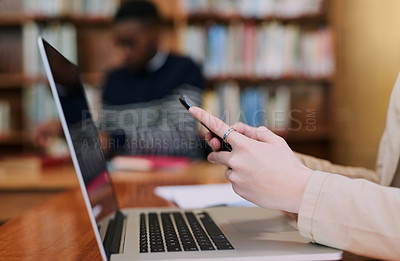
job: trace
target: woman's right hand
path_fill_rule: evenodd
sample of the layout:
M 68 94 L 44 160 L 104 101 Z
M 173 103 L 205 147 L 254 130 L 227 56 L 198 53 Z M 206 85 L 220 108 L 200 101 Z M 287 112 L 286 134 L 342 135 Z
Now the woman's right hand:
M 254 128 L 241 123 L 235 125 L 236 130 L 230 133 L 227 141 L 232 145 L 232 152 L 220 151 L 221 145 L 217 138 L 212 138 L 208 133 L 206 136 L 210 145 L 214 151 L 208 157 L 208 161 L 219 163 L 227 166 L 226 177 L 232 184 L 234 190 L 237 194 L 250 201 L 262 207 L 297 213 L 300 207 L 300 203 L 307 183 L 312 171 L 303 165 L 299 161 L 287 144 L 284 139 L 276 135 L 265 127 Z M 220 120 L 207 112 L 197 107 L 193 107 L 188 111 L 198 120 L 204 124 L 219 137 L 222 137 L 230 127 Z

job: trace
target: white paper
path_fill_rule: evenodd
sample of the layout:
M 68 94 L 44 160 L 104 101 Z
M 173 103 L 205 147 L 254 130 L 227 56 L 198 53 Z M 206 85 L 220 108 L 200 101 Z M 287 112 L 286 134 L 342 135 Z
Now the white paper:
M 231 184 L 227 183 L 227 184 L 194 185 L 176 186 L 160 186 L 155 188 L 155 194 L 167 200 L 175 202 L 180 208 L 200 208 L 218 206 L 224 205 L 229 206 L 255 206 L 254 204 L 242 198 L 235 193 L 232 188 Z

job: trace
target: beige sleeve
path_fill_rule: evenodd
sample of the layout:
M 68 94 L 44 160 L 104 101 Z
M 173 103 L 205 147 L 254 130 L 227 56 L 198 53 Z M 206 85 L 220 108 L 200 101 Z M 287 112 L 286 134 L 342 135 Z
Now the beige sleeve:
M 298 153 L 294 153 L 297 157 L 304 165 L 313 170 L 326 171 L 324 172 L 334 173 L 349 177 L 354 179 L 359 178 L 365 179 L 371 181 L 375 183 L 379 183 L 380 179 L 379 174 L 375 171 L 360 167 L 347 167 L 340 165 L 334 164 L 327 160 L 320 159 L 310 156 Z
M 315 171 L 308 181 L 302 200 L 298 217 L 299 230 L 302 236 L 314 242 L 349 251 L 359 255 L 365 255 L 373 258 L 399 260 L 400 256 L 400 189 L 382 186 L 362 179 L 350 179 L 344 176 Z

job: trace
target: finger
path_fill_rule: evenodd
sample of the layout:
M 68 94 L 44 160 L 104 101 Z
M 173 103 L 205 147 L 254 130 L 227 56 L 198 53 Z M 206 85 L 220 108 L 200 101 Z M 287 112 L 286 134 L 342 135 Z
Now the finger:
M 256 128 L 245 124 L 241 122 L 239 122 L 234 125 L 237 132 L 241 133 L 243 135 L 252 139 L 264 142 L 268 142 L 270 143 L 276 141 L 279 136 L 267 128 L 263 126 L 259 127 Z
M 212 134 L 209 132 L 205 134 L 205 139 L 207 143 L 211 148 L 214 151 L 218 151 L 222 149 L 222 145 L 220 141 Z
M 189 111 L 194 118 L 195 118 L 206 126 L 213 132 L 220 137 L 223 138 L 224 134 L 227 132 L 230 127 L 225 123 L 216 117 L 204 110 L 200 108 L 194 106 L 189 109 Z M 234 131 L 229 134 L 228 144 L 229 143 L 234 146 L 239 144 L 245 142 L 245 137 L 241 134 L 235 131 Z
M 233 170 L 231 168 L 227 168 L 227 170 L 225 172 L 225 177 L 229 182 L 230 180 L 230 175 L 232 174 Z
M 222 143 L 221 143 L 219 139 L 214 137 L 211 141 L 210 139 L 210 145 L 214 152 L 215 151 L 219 151 L 223 149 Z
M 231 153 L 226 151 L 219 151 L 217 152 L 213 152 L 209 154 L 207 158 L 209 162 L 218 163 L 227 166 L 229 169 L 230 167 L 228 163 L 231 156 Z
M 241 122 L 239 122 L 233 125 L 233 126 L 236 130 L 238 132 L 252 139 L 257 139 L 257 135 L 256 132 L 257 128 L 253 127 L 250 126 Z
M 276 142 L 280 137 L 266 127 L 263 126 L 261 127 L 256 128 L 256 132 L 255 132 L 257 140 L 265 142 L 272 143 Z

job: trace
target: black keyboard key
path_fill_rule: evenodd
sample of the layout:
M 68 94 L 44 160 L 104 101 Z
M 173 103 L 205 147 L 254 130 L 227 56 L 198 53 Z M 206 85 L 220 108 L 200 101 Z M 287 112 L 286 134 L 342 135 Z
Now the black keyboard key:
M 204 212 L 200 214 L 202 217 L 200 219 L 203 224 L 203 225 L 209 234 L 214 243 L 217 247 L 218 250 L 230 250 L 234 249 L 234 248 L 227 239 L 223 233 L 207 213 Z
M 182 251 L 182 250 L 178 241 L 178 238 L 170 216 L 170 213 L 162 213 L 161 216 L 162 223 L 166 246 L 167 247 L 167 251 L 170 252 Z
M 151 252 L 165 252 L 163 239 L 162 238 L 161 230 L 159 222 L 157 213 L 149 213 L 148 216 L 149 229 L 150 241 L 150 248 Z
M 186 223 L 181 213 L 179 212 L 174 212 L 173 215 L 178 231 L 179 236 L 181 240 L 184 251 L 198 251 L 198 249 L 193 237 L 192 236 Z
M 200 249 L 203 251 L 214 250 L 216 249 L 211 245 L 200 245 Z
M 142 214 L 144 213 L 140 214 L 140 225 L 139 244 L 139 249 L 140 253 L 147 253 L 148 251 L 147 232 L 146 218 L 144 214 Z
M 215 250 L 211 242 L 195 216 L 193 212 L 186 212 L 185 214 L 188 221 L 192 229 L 194 235 L 199 245 L 201 250 Z
M 167 213 L 163 213 L 159 214 L 155 213 L 148 213 L 147 218 L 148 228 L 146 222 L 146 216 L 143 214 L 140 215 L 140 230 L 139 247 L 140 253 L 153 252 L 162 252 L 197 251 L 202 250 L 202 251 L 234 249 L 218 227 L 207 213 L 203 213 L 199 214 L 201 224 L 198 218 L 193 212 L 184 212 L 184 217 L 181 212 Z

